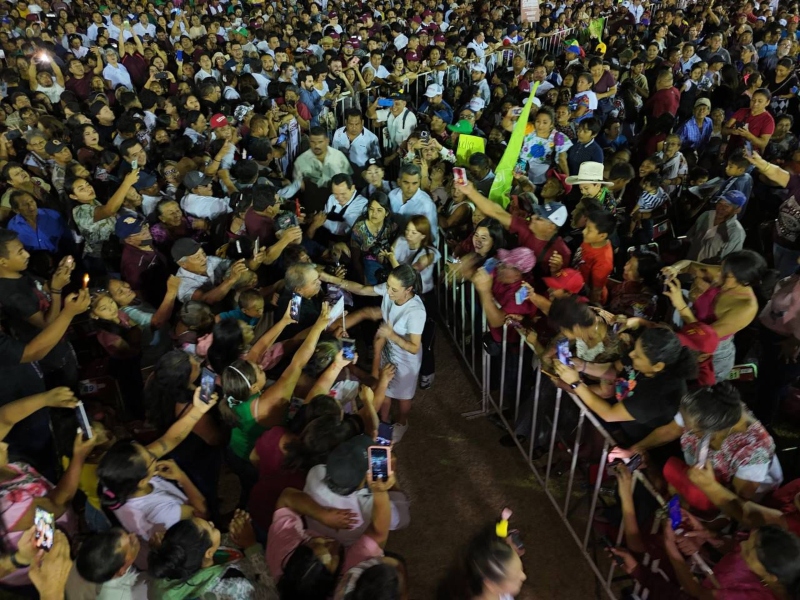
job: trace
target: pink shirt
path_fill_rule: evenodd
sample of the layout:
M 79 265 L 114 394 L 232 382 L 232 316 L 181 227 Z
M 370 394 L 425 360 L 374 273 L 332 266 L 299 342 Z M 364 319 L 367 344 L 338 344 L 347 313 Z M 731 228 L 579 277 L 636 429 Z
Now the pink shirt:
M 317 533 L 305 529 L 301 516 L 288 508 L 282 508 L 275 511 L 267 538 L 266 561 L 271 574 L 277 582 L 282 575 L 285 562 L 298 546 L 313 537 L 319 537 Z M 340 572 L 345 573 L 362 562 L 371 558 L 383 557 L 383 550 L 370 536 L 362 535 L 354 544 L 345 550 L 344 563 Z

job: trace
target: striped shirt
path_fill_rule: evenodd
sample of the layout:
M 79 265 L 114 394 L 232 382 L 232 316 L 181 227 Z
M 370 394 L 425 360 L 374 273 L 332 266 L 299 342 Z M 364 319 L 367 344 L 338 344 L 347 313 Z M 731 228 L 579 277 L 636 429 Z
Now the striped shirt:
M 662 188 L 659 187 L 654 194 L 643 190 L 637 202 L 638 209 L 642 212 L 651 212 L 662 205 L 667 199 L 667 195 Z

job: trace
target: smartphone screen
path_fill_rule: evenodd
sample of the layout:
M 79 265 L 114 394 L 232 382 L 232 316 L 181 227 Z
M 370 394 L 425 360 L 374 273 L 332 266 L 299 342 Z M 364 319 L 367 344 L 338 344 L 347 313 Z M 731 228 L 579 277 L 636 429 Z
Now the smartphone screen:
M 390 473 L 389 460 L 389 451 L 388 447 L 382 446 L 370 446 L 369 449 L 370 474 L 373 481 L 387 481 Z
M 528 289 L 522 285 L 515 294 L 515 298 L 516 304 L 521 305 L 527 299 L 528 295 Z
M 201 378 L 201 392 L 200 397 L 203 402 L 207 404 L 210 402 L 211 396 L 214 392 L 216 376 L 212 371 L 206 368 L 203 368 Z
M 260 249 L 260 238 L 256 237 L 254 244 L 253 255 L 254 257 L 259 253 Z
M 352 339 L 342 338 L 342 347 L 343 357 L 347 360 L 353 360 L 355 357 L 355 341 Z
M 183 50 L 177 50 L 176 53 L 176 60 L 179 61 L 183 61 Z
M 377 102 L 377 106 L 383 108 L 389 108 L 393 106 L 393 101 L 389 99 L 379 98 Z
M 626 466 L 631 473 L 637 470 L 641 465 L 643 460 L 641 454 L 634 454 L 629 460 L 626 464 Z
M 454 183 L 460 186 L 465 186 L 467 183 L 467 177 L 466 170 L 461 167 L 453 167 Z
M 569 345 L 569 340 L 565 339 L 562 339 L 557 342 L 557 356 L 559 361 L 563 364 L 569 366 L 570 364 L 571 353 Z
M 682 521 L 682 516 L 680 504 L 680 499 L 678 495 L 674 495 L 668 502 L 667 508 L 672 528 L 676 533 L 679 529 Z
M 136 170 L 138 167 L 138 160 L 134 159 L 131 163 L 131 168 L 132 170 Z
M 83 433 L 84 439 L 87 440 L 91 439 L 93 437 L 93 433 L 90 422 L 87 415 L 83 402 L 79 402 L 75 409 L 79 425 Z
M 54 542 L 55 520 L 53 513 L 46 511 L 36 506 L 34 519 L 35 529 L 35 543 L 36 547 L 48 551 L 52 548 Z
M 298 320 L 302 300 L 302 296 L 298 294 L 293 294 L 291 301 L 290 316 L 294 321 Z
M 384 446 L 391 446 L 393 438 L 393 427 L 391 424 L 380 422 L 378 426 L 377 438 L 376 440 L 379 445 Z

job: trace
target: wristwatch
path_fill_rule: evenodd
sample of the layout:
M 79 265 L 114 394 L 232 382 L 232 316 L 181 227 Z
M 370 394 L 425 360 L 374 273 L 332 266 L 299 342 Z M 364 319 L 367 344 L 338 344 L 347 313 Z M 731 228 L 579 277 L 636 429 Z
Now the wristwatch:
M 570 389 L 574 391 L 575 390 L 583 383 L 582 381 L 578 381 L 571 384 L 569 384 Z

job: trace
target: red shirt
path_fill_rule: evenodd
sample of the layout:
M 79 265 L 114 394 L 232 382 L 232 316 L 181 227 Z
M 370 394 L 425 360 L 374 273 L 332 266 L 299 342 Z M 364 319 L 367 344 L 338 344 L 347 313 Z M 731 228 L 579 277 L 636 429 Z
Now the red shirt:
M 613 248 L 610 242 L 599 248 L 595 248 L 585 242 L 581 244 L 579 251 L 575 256 L 574 267 L 580 271 L 585 280 L 587 288 L 602 288 L 601 303 L 606 303 L 608 293 L 606 285 L 613 269 Z
M 91 82 L 94 74 L 88 71 L 81 80 L 71 76 L 65 83 L 65 89 L 76 94 L 77 97 L 82 100 L 87 100 L 91 91 Z
M 274 232 L 274 220 L 264 215 L 257 214 L 251 206 L 245 214 L 244 222 L 247 235 L 251 237 L 258 237 L 264 246 L 268 246 L 274 244 L 276 240 Z
M 531 316 L 536 313 L 536 306 L 531 302 L 526 299 L 522 304 L 517 304 L 515 296 L 520 287 L 522 287 L 522 281 L 511 284 L 502 283 L 494 279 L 492 287 L 492 294 L 494 298 L 499 305 L 501 310 L 507 315 L 514 315 Z M 511 344 L 519 345 L 519 336 L 514 328 L 509 327 L 507 337 L 508 348 L 512 348 Z M 502 342 L 502 327 L 491 327 L 491 332 L 493 339 L 498 342 Z
M 730 117 L 738 123 L 746 124 L 748 131 L 758 138 L 764 135 L 773 135 L 775 126 L 774 117 L 767 111 L 755 116 L 751 115 L 750 108 L 745 108 L 737 111 Z M 744 146 L 745 140 L 742 136 L 731 135 L 728 142 L 727 153 L 729 156 L 733 150 Z
M 668 113 L 675 117 L 680 103 L 680 93 L 675 86 L 655 92 L 650 98 L 645 105 L 646 113 L 653 118 L 657 118 L 663 114 Z
M 547 245 L 548 241 L 537 238 L 530 230 L 527 223 L 524 219 L 517 217 L 512 217 L 511 224 L 508 230 L 517 236 L 519 245 L 531 249 L 536 257 L 536 265 L 534 269 L 534 274 L 540 277 L 551 275 L 549 260 L 554 252 L 558 252 L 562 257 L 564 266 L 568 266 L 571 261 L 572 254 L 567 246 L 561 237 L 556 237 L 543 256 L 540 256 Z

